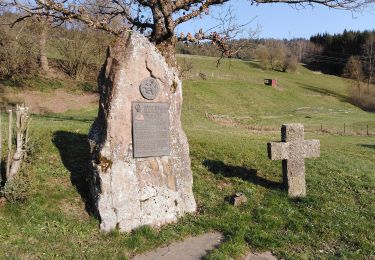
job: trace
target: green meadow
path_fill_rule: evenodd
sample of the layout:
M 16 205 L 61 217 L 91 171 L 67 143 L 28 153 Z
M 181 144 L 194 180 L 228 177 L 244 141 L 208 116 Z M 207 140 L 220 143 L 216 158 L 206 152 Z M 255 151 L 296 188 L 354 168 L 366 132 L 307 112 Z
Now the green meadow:
M 179 61 L 187 60 L 193 64 L 190 79 L 184 80 L 183 92 L 184 100 L 182 116 L 183 125 L 189 140 L 194 178 L 194 192 L 198 205 L 198 212 L 184 217 L 177 223 L 164 226 L 159 229 L 142 227 L 129 234 L 121 234 L 117 231 L 107 234 L 100 232 L 98 227 L 99 221 L 87 213 L 87 175 L 89 171 L 90 157 L 87 136 L 89 128 L 97 113 L 97 108 L 93 104 L 80 111 L 71 111 L 61 114 L 34 115 L 31 130 L 30 155 L 23 169 L 26 182 L 23 186 L 26 199 L 0 206 L 0 259 L 101 259 L 105 258 L 128 259 L 135 255 L 175 241 L 214 230 L 222 232 L 225 237 L 224 242 L 207 256 L 208 259 L 236 259 L 251 251 L 271 251 L 276 257 L 286 259 L 370 259 L 375 257 L 375 114 L 366 112 L 351 104 L 348 95 L 348 82 L 342 78 L 313 72 L 301 66 L 293 73 L 262 71 L 257 63 L 234 60 L 223 60 L 218 68 L 214 58 L 187 56 L 179 56 Z M 281 161 L 270 161 L 267 157 L 267 142 L 280 140 L 280 126 L 284 123 L 304 123 L 306 130 L 305 139 L 321 139 L 321 157 L 317 159 L 306 159 L 307 197 L 302 199 L 290 199 L 282 188 Z M 227 199 L 237 192 L 243 192 L 249 201 L 240 207 L 233 207 Z M 277 78 L 278 88 L 272 88 L 263 84 L 265 78 Z M 200 79 L 199 73 L 206 74 L 207 80 Z M 347 130 L 343 134 L 344 123 Z M 370 129 L 367 137 L 367 125 Z

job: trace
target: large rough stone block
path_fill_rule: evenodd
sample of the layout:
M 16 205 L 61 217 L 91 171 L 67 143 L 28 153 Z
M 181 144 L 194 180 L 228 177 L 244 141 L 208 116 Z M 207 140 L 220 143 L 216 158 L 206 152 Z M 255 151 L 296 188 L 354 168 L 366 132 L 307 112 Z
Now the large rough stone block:
M 179 78 L 177 70 L 168 66 L 163 57 L 154 46 L 144 37 L 132 31 L 128 36 L 118 40 L 109 48 L 106 60 L 98 80 L 100 95 L 100 99 L 98 116 L 90 130 L 89 137 L 93 161 L 93 173 L 91 181 L 91 191 L 94 207 L 101 220 L 101 230 L 108 231 L 118 228 L 126 232 L 143 225 L 157 226 L 174 221 L 187 212 L 193 212 L 197 209 L 192 190 L 193 179 L 190 166 L 189 149 L 187 139 L 181 125 L 180 117 L 182 102 L 182 83 Z M 133 154 L 132 113 L 132 102 L 156 102 L 169 104 L 169 155 L 141 158 L 135 158 Z M 152 93 L 151 98 L 145 95 L 148 99 L 143 96 L 140 90 L 140 85 L 143 80 L 151 77 L 158 82 L 159 88 Z

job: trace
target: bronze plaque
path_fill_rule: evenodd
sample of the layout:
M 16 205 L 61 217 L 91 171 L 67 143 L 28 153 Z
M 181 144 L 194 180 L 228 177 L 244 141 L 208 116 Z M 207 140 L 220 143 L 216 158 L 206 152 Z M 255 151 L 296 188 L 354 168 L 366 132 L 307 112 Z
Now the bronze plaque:
M 132 116 L 133 138 L 133 153 L 135 158 L 141 158 L 159 156 L 166 156 L 170 155 L 169 132 L 169 103 L 156 103 L 136 102 L 132 102 Z

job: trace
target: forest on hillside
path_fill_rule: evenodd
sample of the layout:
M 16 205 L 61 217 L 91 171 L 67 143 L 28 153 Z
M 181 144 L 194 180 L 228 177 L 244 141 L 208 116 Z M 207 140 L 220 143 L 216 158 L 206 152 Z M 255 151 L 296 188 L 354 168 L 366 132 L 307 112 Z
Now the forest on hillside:
M 342 75 L 344 72 L 345 66 L 348 62 L 351 56 L 357 56 L 361 61 L 366 73 L 369 73 L 368 69 L 369 69 L 374 61 L 375 51 L 375 31 L 348 31 L 346 30 L 342 33 L 333 35 L 328 33 L 318 34 L 311 37 L 310 41 L 315 44 L 321 46 L 321 53 L 318 55 L 310 54 L 310 60 L 309 64 L 322 71 L 323 72 L 338 75 Z

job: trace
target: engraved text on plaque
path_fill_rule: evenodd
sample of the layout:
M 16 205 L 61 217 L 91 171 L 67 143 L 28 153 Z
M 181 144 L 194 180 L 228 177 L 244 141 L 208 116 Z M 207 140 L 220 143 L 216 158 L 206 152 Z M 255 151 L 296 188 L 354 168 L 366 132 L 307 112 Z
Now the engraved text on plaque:
M 136 102 L 132 102 L 132 115 L 133 137 L 133 150 L 135 158 L 139 158 L 170 155 L 169 138 L 169 103 L 156 103 Z

